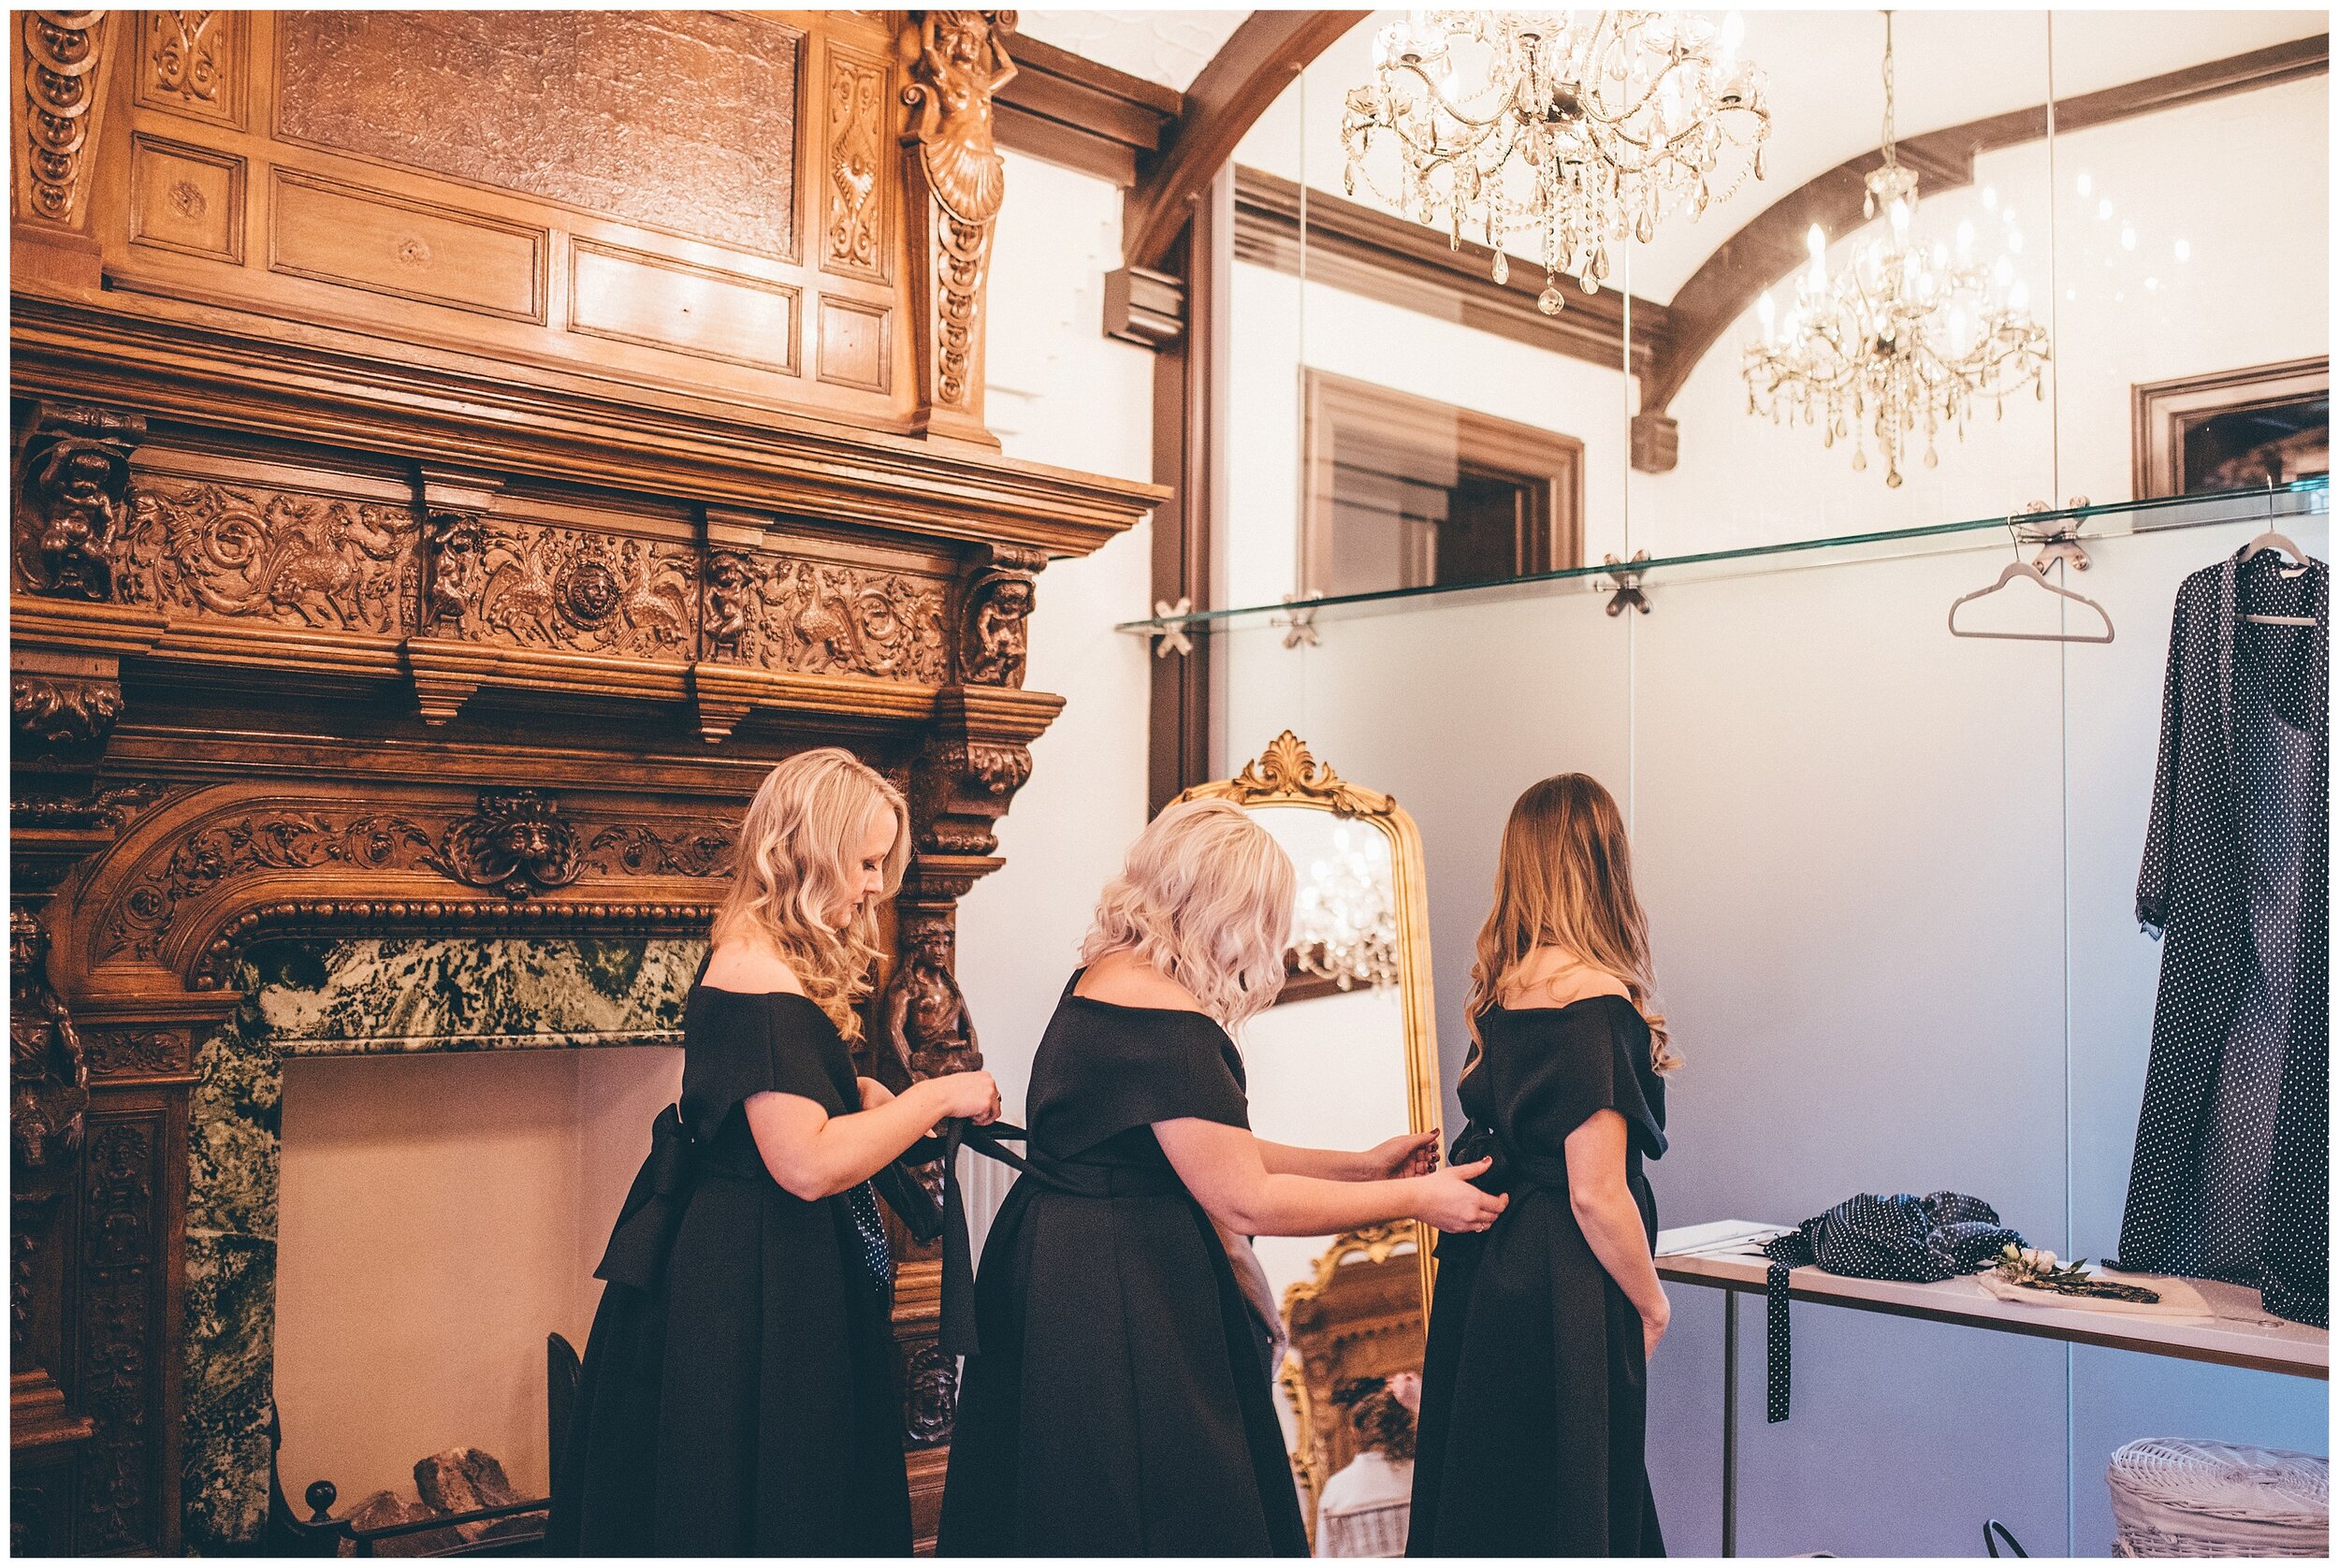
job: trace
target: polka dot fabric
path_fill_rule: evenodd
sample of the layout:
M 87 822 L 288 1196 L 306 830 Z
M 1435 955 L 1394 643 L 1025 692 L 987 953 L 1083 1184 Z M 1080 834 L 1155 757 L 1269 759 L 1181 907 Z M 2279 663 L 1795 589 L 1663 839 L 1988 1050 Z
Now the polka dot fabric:
M 2151 1052 L 2119 1250 L 2126 1267 L 2259 1285 L 2271 1313 L 2317 1326 L 2328 1323 L 2328 567 L 2316 561 L 2302 570 L 2271 550 L 2245 564 L 2232 559 L 2187 577 L 2177 594 L 2169 655 L 2158 770 L 2138 893 L 2139 921 L 2165 937 Z M 2244 618 L 2251 613 L 2312 617 L 2313 627 L 2266 625 Z
M 890 1295 L 893 1277 L 890 1245 L 879 1209 L 874 1183 L 864 1182 L 846 1194 L 848 1206 L 862 1245 L 864 1261 L 872 1285 L 880 1295 Z
M 1854 1277 L 1931 1283 L 1979 1270 L 2007 1243 L 2025 1244 L 2019 1233 L 2000 1226 L 1996 1211 L 1981 1198 L 1944 1190 L 1928 1196 L 1860 1194 L 1807 1221 L 1794 1231 L 1765 1243 L 1763 1250 L 1771 1262 L 1766 1273 L 1766 1419 L 1773 1424 L 1789 1418 L 1791 1400 L 1790 1269 L 1815 1264 L 1828 1272 Z

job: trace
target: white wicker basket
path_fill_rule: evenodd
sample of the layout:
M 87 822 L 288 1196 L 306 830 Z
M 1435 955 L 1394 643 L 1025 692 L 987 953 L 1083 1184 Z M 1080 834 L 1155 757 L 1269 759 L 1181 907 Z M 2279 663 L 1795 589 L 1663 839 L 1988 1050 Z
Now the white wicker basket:
M 2313 1455 L 2209 1442 L 2174 1439 L 2146 1439 L 2128 1444 L 2113 1456 L 2107 1475 L 2115 1527 L 2114 1556 L 2143 1558 L 2264 1557 L 2329 1557 L 2329 1462 Z

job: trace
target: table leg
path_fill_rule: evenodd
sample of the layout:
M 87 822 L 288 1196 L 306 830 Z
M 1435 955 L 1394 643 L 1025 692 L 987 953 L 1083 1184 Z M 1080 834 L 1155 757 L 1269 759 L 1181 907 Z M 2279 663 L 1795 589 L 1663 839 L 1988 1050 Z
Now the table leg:
M 1722 1454 L 1722 1556 L 1735 1558 L 1736 1542 L 1737 1333 L 1739 1292 L 1725 1288 L 1722 1293 L 1725 1304 L 1724 1329 L 1724 1368 Z

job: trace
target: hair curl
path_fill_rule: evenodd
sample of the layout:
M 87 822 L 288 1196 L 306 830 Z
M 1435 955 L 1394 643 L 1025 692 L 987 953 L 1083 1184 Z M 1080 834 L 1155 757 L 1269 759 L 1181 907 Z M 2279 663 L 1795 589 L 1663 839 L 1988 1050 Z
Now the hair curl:
M 1190 992 L 1208 1014 L 1230 1030 L 1271 1004 L 1283 986 L 1294 905 L 1295 873 L 1288 856 L 1264 827 L 1230 801 L 1203 799 L 1170 806 L 1151 822 L 1129 849 L 1123 870 L 1104 889 L 1080 954 L 1083 965 L 1113 952 L 1128 951 Z
M 882 896 L 890 897 L 899 887 L 910 851 L 908 812 L 901 794 L 874 770 L 841 748 L 822 748 L 798 753 L 777 765 L 757 791 L 740 829 L 732 884 L 712 922 L 711 940 L 717 944 L 736 938 L 767 944 L 777 951 L 812 999 L 850 1042 L 863 1033 L 856 1006 L 871 988 L 871 971 L 879 957 L 876 900 L 870 900 L 841 928 L 831 923 L 833 911 L 859 898 L 858 842 L 879 811 L 891 814 L 896 830 L 885 862 Z

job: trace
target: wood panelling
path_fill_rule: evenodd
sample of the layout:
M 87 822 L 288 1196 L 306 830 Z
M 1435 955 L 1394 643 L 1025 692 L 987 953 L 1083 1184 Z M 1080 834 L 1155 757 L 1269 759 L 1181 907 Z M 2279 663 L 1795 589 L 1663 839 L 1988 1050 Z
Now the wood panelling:
M 241 157 L 184 143 L 171 142 L 141 133 L 134 137 L 131 152 L 130 237 L 134 242 L 240 266 L 244 258 L 246 165 Z
M 898 215 L 898 147 L 892 131 L 896 96 L 891 63 L 832 40 L 825 47 L 825 114 L 821 163 L 823 203 L 820 248 L 821 269 L 879 283 L 889 282 Z
M 891 309 L 825 295 L 819 301 L 817 362 L 820 380 L 881 394 L 891 390 Z
M 280 273 L 530 323 L 543 322 L 547 234 L 542 230 L 280 168 L 275 173 L 269 217 L 269 269 Z
M 570 329 L 575 332 L 705 356 L 792 375 L 798 372 L 800 292 L 795 286 L 578 239 L 571 244 Z
M 141 106 L 239 129 L 246 124 L 250 13 L 234 10 L 154 10 L 140 12 L 136 101 Z
M 802 29 L 768 17 L 744 13 L 559 10 L 318 10 L 278 12 L 277 129 L 282 138 L 499 190 L 509 191 L 651 228 L 793 260 L 798 254 L 795 192 Z

